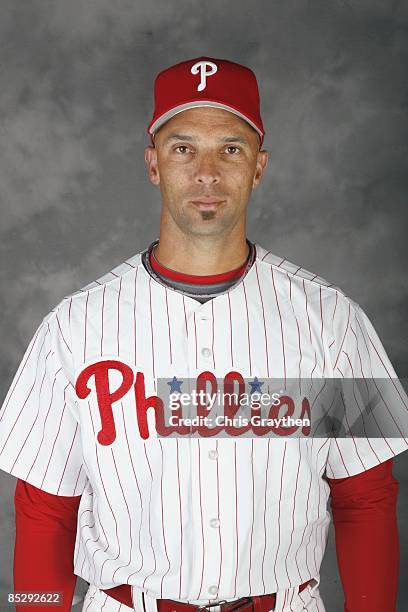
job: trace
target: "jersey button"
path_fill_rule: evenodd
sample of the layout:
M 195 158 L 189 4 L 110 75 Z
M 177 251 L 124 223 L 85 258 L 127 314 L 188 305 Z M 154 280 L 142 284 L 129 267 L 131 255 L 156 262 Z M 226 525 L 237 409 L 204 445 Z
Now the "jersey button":
M 210 520 L 210 523 L 211 527 L 216 528 L 218 528 L 220 525 L 220 520 L 218 518 L 214 518 Z
M 209 347 L 204 347 L 201 351 L 202 356 L 205 357 L 210 357 L 211 355 L 211 349 L 207 348 Z
M 218 452 L 215 450 L 210 450 L 208 454 L 209 458 L 212 459 L 217 459 L 218 457 Z
M 208 590 L 209 593 L 215 595 L 218 593 L 218 587 L 215 585 L 211 586 L 210 586 Z

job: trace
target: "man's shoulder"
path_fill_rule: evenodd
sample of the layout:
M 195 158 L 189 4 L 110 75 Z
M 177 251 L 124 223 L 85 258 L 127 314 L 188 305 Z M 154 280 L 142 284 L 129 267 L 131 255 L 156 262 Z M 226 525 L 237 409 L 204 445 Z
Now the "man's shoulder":
M 339 286 L 316 273 L 286 258 L 273 253 L 273 252 L 256 243 L 257 261 L 263 264 L 269 265 L 279 273 L 294 280 L 311 283 L 326 289 L 330 289 L 341 294 L 345 297 L 347 297 L 343 290 Z
M 116 265 L 108 271 L 74 291 L 64 298 L 67 299 L 76 298 L 80 296 L 87 296 L 90 292 L 99 291 L 112 286 L 113 288 L 120 284 L 121 279 L 123 279 L 134 272 L 140 266 L 142 259 L 142 254 L 145 250 L 142 250 Z
M 77 289 L 65 294 L 42 319 L 42 324 L 48 326 L 54 326 L 59 330 L 69 323 L 73 309 L 78 307 L 81 311 L 86 308 L 89 296 L 93 295 L 99 291 L 103 293 L 108 289 L 114 292 L 119 293 L 123 279 L 126 279 L 129 275 L 134 274 L 140 266 L 142 261 L 142 255 L 145 249 L 143 249 L 115 266 L 97 278 Z M 98 296 L 95 296 L 96 301 L 99 301 Z
M 70 319 L 73 310 L 79 308 L 80 311 L 88 307 L 88 300 L 90 296 L 94 297 L 96 302 L 99 302 L 99 298 L 96 294 L 101 291 L 101 299 L 103 301 L 105 292 L 109 290 L 115 293 L 120 292 L 124 280 L 136 273 L 141 264 L 143 250 L 126 259 L 98 277 L 79 288 L 65 294 L 46 315 L 43 319 L 43 323 L 52 323 L 54 319 L 59 326 L 61 326 L 61 321 Z

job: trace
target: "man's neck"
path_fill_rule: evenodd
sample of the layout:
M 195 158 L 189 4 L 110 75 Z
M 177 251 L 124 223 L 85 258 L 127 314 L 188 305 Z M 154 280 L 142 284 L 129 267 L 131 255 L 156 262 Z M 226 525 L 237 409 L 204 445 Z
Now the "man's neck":
M 221 274 L 238 268 L 244 264 L 248 257 L 250 248 L 244 235 L 239 241 L 230 242 L 223 242 L 209 241 L 200 237 L 192 243 L 191 241 L 182 241 L 176 245 L 174 240 L 169 240 L 160 235 L 159 243 L 154 250 L 154 256 L 161 265 L 171 269 L 185 274 L 198 275 L 210 275 Z

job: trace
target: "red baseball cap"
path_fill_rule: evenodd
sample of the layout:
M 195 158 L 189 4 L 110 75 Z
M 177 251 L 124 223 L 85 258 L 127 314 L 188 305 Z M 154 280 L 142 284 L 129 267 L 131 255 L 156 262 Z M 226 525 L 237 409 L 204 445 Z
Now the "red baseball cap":
M 153 137 L 155 133 L 165 122 L 178 113 L 190 108 L 205 106 L 222 108 L 233 113 L 243 119 L 260 135 L 260 148 L 264 138 L 264 130 L 260 112 L 260 103 L 258 86 L 256 77 L 252 70 L 242 65 L 227 60 L 204 57 L 200 57 L 179 63 L 160 72 L 155 79 L 154 90 L 155 107 L 153 117 L 147 129 L 153 143 Z

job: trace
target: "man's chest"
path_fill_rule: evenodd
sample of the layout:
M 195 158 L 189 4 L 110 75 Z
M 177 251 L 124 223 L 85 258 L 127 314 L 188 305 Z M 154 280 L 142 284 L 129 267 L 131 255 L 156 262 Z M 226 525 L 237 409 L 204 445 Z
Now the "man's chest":
M 70 324 L 74 366 L 77 375 L 90 363 L 105 359 L 117 359 L 144 373 L 147 385 L 154 385 L 156 377 L 181 376 L 195 376 L 203 370 L 209 370 L 218 376 L 224 376 L 229 370 L 239 371 L 244 377 L 293 378 L 316 378 L 329 375 L 330 367 L 328 352 L 331 336 L 329 313 L 322 312 L 318 288 L 309 287 L 301 291 L 282 285 L 277 288 L 263 270 L 240 284 L 232 290 L 202 304 L 178 291 L 172 290 L 152 280 L 148 275 L 138 274 L 136 268 L 135 274 L 90 292 L 74 302 L 70 314 Z
M 178 291 L 169 290 L 136 269 L 134 273 L 88 293 L 71 305 L 70 322 L 78 415 L 83 435 L 100 447 L 111 447 L 119 437 L 123 443 L 129 431 L 138 438 L 192 436 L 214 438 L 220 431 L 222 436 L 256 437 L 252 427 L 238 429 L 238 433 L 225 427 L 207 428 L 201 419 L 195 428 L 181 426 L 169 427 L 169 415 L 196 417 L 208 414 L 208 407 L 199 402 L 169 407 L 169 393 L 191 395 L 192 388 L 217 397 L 218 405 L 222 407 L 225 394 L 245 393 L 248 399 L 242 411 L 247 418 L 252 416 L 251 401 L 254 393 L 270 395 L 278 391 L 285 393 L 286 401 L 273 410 L 273 416 L 278 417 L 289 411 L 300 418 L 305 411 L 303 383 L 329 374 L 328 339 L 321 314 L 318 293 L 310 290 L 298 294 L 292 286 L 290 292 L 272 282 L 270 276 L 263 276 L 261 271 L 234 289 L 202 304 Z M 298 392 L 286 393 L 288 386 L 300 388 Z M 262 416 L 271 416 L 271 412 L 263 410 Z M 229 415 L 235 414 L 233 403 Z M 276 380 L 277 389 L 269 383 Z M 288 438 L 285 431 L 280 438 Z

